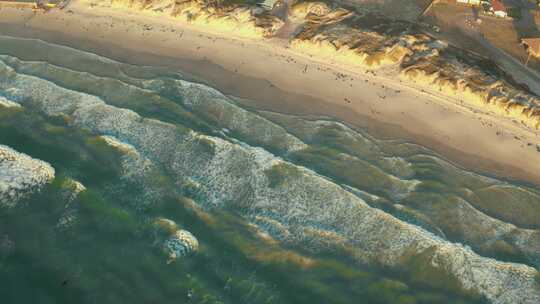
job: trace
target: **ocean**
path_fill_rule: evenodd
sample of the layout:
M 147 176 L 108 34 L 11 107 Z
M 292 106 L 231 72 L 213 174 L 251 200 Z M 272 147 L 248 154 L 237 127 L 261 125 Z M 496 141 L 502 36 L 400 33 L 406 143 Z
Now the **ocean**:
M 0 195 L 0 294 L 3 303 L 487 303 L 533 303 L 540 298 L 540 190 L 530 185 L 485 176 L 454 165 L 427 148 L 399 139 L 378 139 L 364 131 L 327 118 L 309 118 L 243 107 L 234 96 L 228 96 L 180 71 L 164 67 L 130 65 L 87 52 L 38 40 L 0 36 L 0 145 L 48 164 L 54 169 L 54 180 L 40 188 L 21 184 L 21 196 Z M 13 180 L 0 174 L 0 185 Z

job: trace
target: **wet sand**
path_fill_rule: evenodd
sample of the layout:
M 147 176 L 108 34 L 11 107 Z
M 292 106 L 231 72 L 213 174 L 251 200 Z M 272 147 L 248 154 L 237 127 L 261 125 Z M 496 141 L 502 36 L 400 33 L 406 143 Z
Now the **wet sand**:
M 240 102 L 261 109 L 293 114 L 323 116 L 339 119 L 379 137 L 412 141 L 432 149 L 459 166 L 486 174 L 540 185 L 540 132 L 528 129 L 517 123 L 459 105 L 445 97 L 406 85 L 398 80 L 350 69 L 331 62 L 324 62 L 290 51 L 283 40 L 257 41 L 227 37 L 216 33 L 204 32 L 172 19 L 155 17 L 102 8 L 91 8 L 75 0 L 66 10 L 46 13 L 34 13 L 28 10 L 4 8 L 0 10 L 0 34 L 22 37 L 37 38 L 86 50 L 121 61 L 135 64 L 165 66 L 182 71 L 228 94 L 240 97 Z

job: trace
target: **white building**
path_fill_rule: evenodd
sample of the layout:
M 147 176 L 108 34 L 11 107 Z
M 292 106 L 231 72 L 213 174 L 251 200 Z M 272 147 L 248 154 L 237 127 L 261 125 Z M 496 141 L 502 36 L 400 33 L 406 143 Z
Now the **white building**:
M 501 18 L 505 18 L 508 17 L 507 9 L 505 5 L 499 0 L 492 0 L 491 5 L 492 3 L 492 5 L 491 9 L 494 15 Z
M 474 6 L 475 5 L 479 5 L 481 4 L 481 0 L 456 0 L 457 4 L 458 3 Z

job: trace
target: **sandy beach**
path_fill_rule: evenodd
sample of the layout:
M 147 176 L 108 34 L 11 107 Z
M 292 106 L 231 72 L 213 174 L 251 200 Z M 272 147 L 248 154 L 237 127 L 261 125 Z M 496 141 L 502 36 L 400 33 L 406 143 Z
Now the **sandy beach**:
M 9 8 L 0 8 L 0 34 L 21 37 L 36 38 L 94 52 L 120 61 L 143 65 L 160 65 L 178 69 L 210 84 L 223 92 L 240 98 L 240 102 L 254 107 L 278 112 L 308 115 L 320 115 L 339 119 L 383 138 L 402 139 L 424 145 L 460 166 L 491 175 L 540 185 L 540 132 L 525 127 L 519 123 L 463 106 L 457 101 L 385 76 L 380 72 L 374 74 L 348 68 L 332 62 L 324 62 L 288 49 L 286 41 L 278 39 L 259 41 L 227 37 L 218 33 L 209 33 L 172 19 L 130 13 L 118 10 L 92 7 L 74 0 L 66 9 L 35 13 L 30 10 Z

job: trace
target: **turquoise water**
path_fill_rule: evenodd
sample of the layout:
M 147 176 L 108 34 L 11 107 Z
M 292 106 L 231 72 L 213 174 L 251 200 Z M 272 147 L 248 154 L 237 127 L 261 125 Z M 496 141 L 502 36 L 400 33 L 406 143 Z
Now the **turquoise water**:
M 133 66 L 77 50 L 42 42 L 0 36 L 0 97 L 22 107 L 0 106 L 0 144 L 50 164 L 55 170 L 55 178 L 49 185 L 22 198 L 14 208 L 0 208 L 0 297 L 7 303 L 458 303 L 510 302 L 518 298 L 539 299 L 537 268 L 540 264 L 540 191 L 535 188 L 480 175 L 456 167 L 424 147 L 398 140 L 380 140 L 336 121 L 316 120 L 243 108 L 227 96 L 176 71 L 158 67 Z M 199 247 L 172 257 L 165 245 L 172 230 L 189 231 L 197 240 Z M 486 281 L 500 290 L 512 290 L 502 295 L 484 286 Z M 175 222 L 175 228 L 164 227 L 162 218 Z M 86 190 L 74 191 L 76 181 Z

